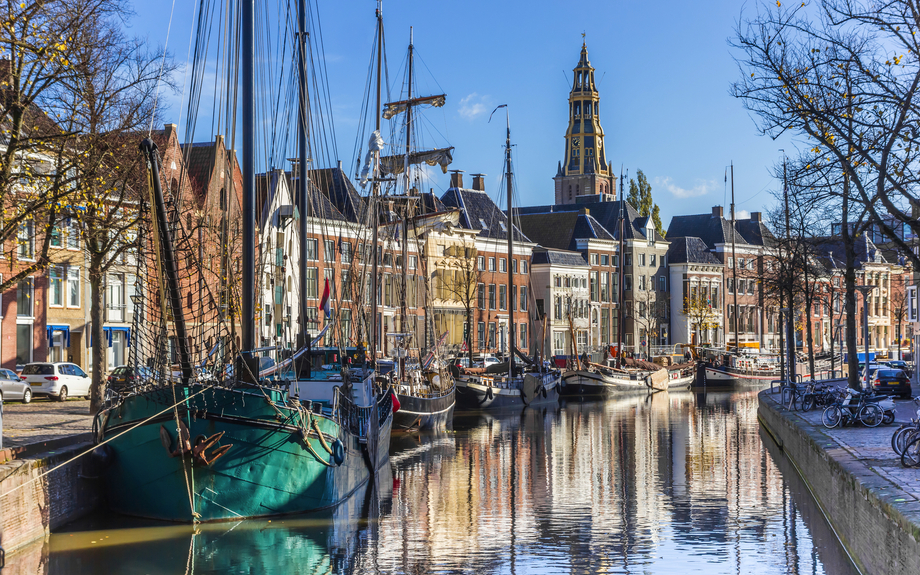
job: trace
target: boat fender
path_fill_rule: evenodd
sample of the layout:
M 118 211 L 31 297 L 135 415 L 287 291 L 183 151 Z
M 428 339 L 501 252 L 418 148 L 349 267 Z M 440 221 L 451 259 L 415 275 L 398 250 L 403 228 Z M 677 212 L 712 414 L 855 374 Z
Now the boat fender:
M 396 394 L 391 391 L 392 401 L 392 412 L 395 413 L 399 411 L 401 407 L 401 405 L 396 395 Z
M 546 387 L 544 387 L 546 386 L 542 387 L 542 396 L 545 400 L 547 397 L 548 393 Z
M 487 388 L 486 395 L 489 400 L 492 400 L 494 397 L 493 390 L 491 386 L 488 386 Z
M 116 455 L 113 449 L 108 445 L 101 445 L 94 448 L 91 453 L 90 458 L 92 471 L 96 472 L 96 476 L 100 475 L 105 470 L 112 465 L 115 459 Z
M 335 439 L 332 444 L 332 455 L 333 459 L 337 466 L 341 466 L 345 459 L 346 454 L 343 443 L 339 439 Z

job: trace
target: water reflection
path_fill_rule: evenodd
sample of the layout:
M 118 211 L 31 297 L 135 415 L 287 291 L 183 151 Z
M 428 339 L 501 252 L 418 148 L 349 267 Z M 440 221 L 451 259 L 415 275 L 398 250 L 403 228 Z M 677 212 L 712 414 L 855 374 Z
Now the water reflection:
M 457 415 L 452 433 L 395 435 L 391 451 L 393 478 L 382 478 L 377 497 L 356 497 L 333 514 L 199 527 L 147 526 L 99 517 L 51 537 L 46 573 L 437 573 L 849 573 L 850 566 L 813 502 L 781 455 L 764 449 L 756 418 L 756 393 L 684 393 L 617 398 L 599 403 L 571 402 L 559 407 L 504 414 Z

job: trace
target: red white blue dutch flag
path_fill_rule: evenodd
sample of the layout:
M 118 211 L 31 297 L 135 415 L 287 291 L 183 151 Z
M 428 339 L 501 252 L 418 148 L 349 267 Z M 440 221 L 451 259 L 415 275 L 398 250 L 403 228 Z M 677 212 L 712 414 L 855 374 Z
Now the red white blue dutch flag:
M 325 280 L 325 285 L 320 305 L 320 308 L 324 311 L 326 318 L 332 317 L 331 316 L 330 287 L 328 277 Z

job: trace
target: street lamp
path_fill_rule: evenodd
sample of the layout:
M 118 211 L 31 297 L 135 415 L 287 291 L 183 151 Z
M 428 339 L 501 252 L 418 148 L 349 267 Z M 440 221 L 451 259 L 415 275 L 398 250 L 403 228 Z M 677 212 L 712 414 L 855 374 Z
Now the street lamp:
M 835 379 L 835 363 L 834 344 L 835 338 L 839 335 L 844 324 L 841 322 L 835 322 L 836 332 L 832 331 L 831 346 L 832 379 Z M 841 346 L 842 348 L 842 341 Z
M 868 313 L 868 296 L 874 291 L 876 286 L 870 285 L 860 285 L 854 287 L 863 294 L 864 302 L 864 311 L 863 315 L 864 323 L 865 353 L 865 368 L 863 384 L 864 384 L 864 389 L 869 389 L 869 336 Z

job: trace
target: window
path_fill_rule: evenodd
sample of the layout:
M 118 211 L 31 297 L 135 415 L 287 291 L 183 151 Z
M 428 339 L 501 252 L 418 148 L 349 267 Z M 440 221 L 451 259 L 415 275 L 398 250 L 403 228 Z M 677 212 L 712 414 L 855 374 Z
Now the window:
M 600 257 L 600 261 L 601 265 L 606 266 L 608 265 L 608 255 L 604 254 L 603 253 Z
M 16 361 L 17 365 L 24 365 L 32 362 L 32 352 L 33 348 L 32 341 L 33 335 L 32 331 L 33 327 L 32 324 L 16 324 L 16 346 L 17 352 Z
M 520 286 L 520 300 L 519 298 L 520 305 L 520 311 L 527 311 L 528 309 L 527 299 L 528 295 L 526 286 Z
M 27 278 L 20 281 L 17 287 L 17 316 L 22 317 L 33 317 L 33 312 L 34 294 L 32 278 Z
M 638 265 L 641 266 L 645 266 L 646 264 L 646 257 L 644 253 L 640 253 L 639 255 L 638 253 Z
M 484 256 L 478 256 L 477 259 L 477 268 L 480 272 L 485 270 L 485 260 Z
M 728 269 L 729 268 L 733 268 L 733 258 L 727 258 Z
M 499 261 L 499 270 L 502 274 L 507 272 L 506 263 L 506 259 L 504 258 L 500 258 Z
M 306 292 L 305 297 L 315 299 L 318 297 L 318 267 L 306 268 Z
M 517 259 L 513 259 L 511 260 L 512 266 L 512 273 L 517 275 L 518 271 L 518 261 Z
M 557 296 L 556 295 L 554 303 L 554 315 L 552 319 L 562 319 L 562 302 L 561 297 Z
M 53 307 L 64 307 L 63 278 L 63 268 L 58 266 L 52 266 L 49 270 L 49 285 L 50 296 L 49 305 Z
M 81 306 L 80 292 L 81 282 L 80 268 L 75 266 L 68 266 L 66 273 L 67 291 L 67 307 L 78 308 Z
M 598 265 L 598 254 L 592 254 L 591 253 L 590 258 L 591 265 Z
M 521 262 L 521 274 L 527 274 L 528 272 L 528 263 L 527 261 L 522 259 Z
M 393 263 L 393 258 L 392 253 L 388 252 L 384 254 L 382 258 L 383 266 L 388 267 L 392 267 Z
M 632 278 L 631 274 L 626 274 L 624 277 L 624 288 L 623 286 L 624 291 L 631 291 L 632 289 Z
M 411 255 L 408 257 L 409 269 L 413 269 L 413 270 L 417 268 L 417 256 Z
M 612 266 L 618 266 L 619 259 L 618 255 L 612 255 L 610 261 Z
M 28 221 L 20 224 L 17 235 L 18 251 L 18 257 L 21 259 L 34 259 L 34 243 L 33 222 Z
M 336 249 L 335 240 L 324 240 L 324 261 L 329 262 L 335 262 Z
M 50 245 L 53 247 L 62 247 L 61 230 L 59 225 L 55 225 L 51 231 L 51 236 Z
M 747 285 L 747 293 L 751 295 L 754 295 L 755 281 L 751 279 L 752 280 L 748 280 Z
M 477 342 L 479 347 L 484 347 L 485 341 L 485 322 L 478 322 L 478 338 Z
M 305 244 L 304 255 L 305 259 L 310 260 L 317 260 L 317 239 L 307 239 Z
M 494 322 L 489 322 L 488 345 L 489 348 L 495 348 L 496 325 Z
M 638 289 L 643 292 L 646 288 L 646 284 L 645 279 L 647 278 L 643 275 L 639 275 L 638 278 Z
M 71 249 L 76 250 L 80 249 L 80 229 L 75 219 L 69 217 L 67 228 L 67 249 Z
M 726 281 L 726 289 L 728 293 L 734 293 L 734 282 L 733 278 L 727 278 Z
M 352 244 L 349 242 L 341 242 L 342 258 L 342 263 L 352 263 Z M 413 255 L 410 259 L 410 264 L 412 260 L 411 258 L 415 257 Z M 410 265 L 413 269 L 415 267 Z
M 591 301 L 598 301 L 598 289 L 599 285 L 598 280 L 598 272 L 590 272 L 590 297 Z
M 523 322 L 520 326 L 520 339 L 519 346 L 524 349 L 527 349 L 528 344 L 527 339 L 527 324 Z
M 661 275 L 660 277 L 659 275 L 659 291 L 663 291 L 661 292 L 667 291 L 666 282 L 666 277 L 665 275 Z
M 599 274 L 600 282 L 600 290 L 599 295 L 600 301 L 610 301 L 609 297 L 608 284 L 608 273 L 603 272 Z
M 632 264 L 632 254 L 628 252 L 625 256 L 625 266 L 631 266 Z
M 657 267 L 656 264 L 656 254 L 650 254 L 649 257 L 649 266 L 652 267 Z
M 486 309 L 485 304 L 485 288 L 484 284 L 480 283 L 477 286 L 477 294 L 478 308 L 483 310 Z
M 341 273 L 342 278 L 341 281 L 341 299 L 346 300 L 352 300 L 352 287 L 351 274 L 349 270 L 343 269 Z
M 495 258 L 490 256 L 489 261 L 489 271 L 493 272 L 496 271 L 496 265 Z
M 496 309 L 496 288 L 495 284 L 489 284 L 489 290 L 488 294 L 489 298 L 489 309 L 493 310 Z
M 507 285 L 499 285 L 499 310 L 507 310 Z
M 743 270 L 744 268 L 745 270 L 745 259 L 743 258 L 738 258 L 738 268 Z

